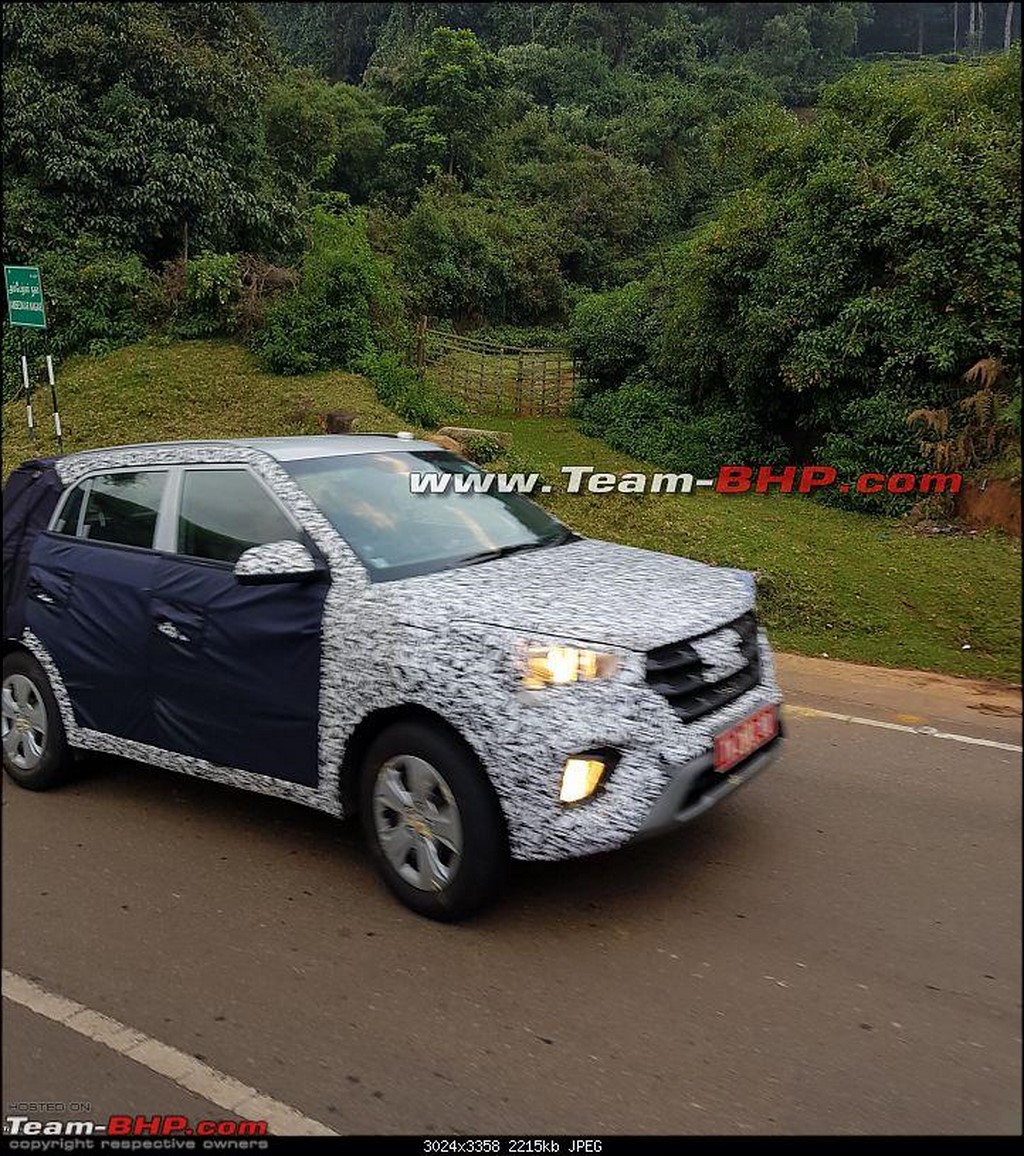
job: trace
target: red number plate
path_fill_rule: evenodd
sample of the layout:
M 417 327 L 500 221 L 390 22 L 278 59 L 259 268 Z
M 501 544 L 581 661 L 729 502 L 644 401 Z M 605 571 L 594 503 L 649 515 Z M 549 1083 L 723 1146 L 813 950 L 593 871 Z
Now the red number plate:
M 731 728 L 715 737 L 714 744 L 714 770 L 724 773 L 775 737 L 778 732 L 778 710 L 774 704 L 760 709 Z

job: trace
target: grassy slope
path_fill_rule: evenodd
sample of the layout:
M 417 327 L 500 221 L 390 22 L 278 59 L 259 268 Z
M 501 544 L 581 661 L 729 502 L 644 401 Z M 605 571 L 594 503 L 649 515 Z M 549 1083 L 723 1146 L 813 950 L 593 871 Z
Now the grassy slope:
M 795 496 L 571 495 L 555 492 L 543 499 L 558 514 L 585 534 L 759 571 L 761 611 L 780 648 L 852 660 L 1012 680 L 1020 679 L 1020 543 L 996 534 L 971 538 L 921 535 L 892 521 L 839 512 Z M 341 372 L 286 379 L 261 372 L 243 349 L 226 342 L 206 341 L 169 344 L 145 343 L 100 359 L 78 358 L 60 370 L 61 410 L 66 432 L 65 450 L 141 440 L 315 432 L 318 411 L 346 408 L 360 413 L 359 430 L 393 431 L 407 424 L 377 402 L 367 381 Z M 568 419 L 483 419 L 479 423 L 513 431 L 514 454 L 558 486 L 562 464 L 585 464 L 617 472 L 648 467 L 580 434 Z M 25 432 L 23 406 L 4 406 L 4 472 L 33 452 Z M 53 450 L 48 398 L 37 394 L 43 451 Z
M 360 430 L 393 431 L 404 427 L 401 419 L 377 402 L 371 385 L 362 377 L 336 372 L 297 377 L 281 377 L 262 372 L 247 351 L 234 344 L 220 341 L 144 342 L 102 358 L 75 357 L 59 370 L 58 385 L 65 451 L 114 444 L 186 438 L 256 436 L 318 432 L 315 414 L 347 407 L 361 414 Z M 4 474 L 33 451 L 27 435 L 23 403 L 4 405 Z M 43 450 L 55 452 L 48 389 L 36 392 L 36 415 Z

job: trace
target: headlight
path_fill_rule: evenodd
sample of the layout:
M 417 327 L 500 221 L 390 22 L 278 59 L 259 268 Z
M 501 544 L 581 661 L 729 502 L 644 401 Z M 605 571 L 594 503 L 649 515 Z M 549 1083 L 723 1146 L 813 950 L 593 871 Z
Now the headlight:
M 522 665 L 522 685 L 528 689 L 539 689 L 547 685 L 561 685 L 579 681 L 610 677 L 618 668 L 618 660 L 612 655 L 600 653 L 592 650 L 566 646 L 550 646 L 538 644 L 530 644 L 525 647 Z

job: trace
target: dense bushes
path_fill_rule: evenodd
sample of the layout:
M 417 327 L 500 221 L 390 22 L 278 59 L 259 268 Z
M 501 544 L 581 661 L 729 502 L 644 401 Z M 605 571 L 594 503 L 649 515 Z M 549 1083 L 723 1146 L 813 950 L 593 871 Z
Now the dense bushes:
M 650 295 L 643 284 L 635 282 L 621 288 L 583 298 L 573 311 L 570 328 L 571 349 L 582 365 L 585 377 L 584 390 L 585 394 L 613 388 L 632 374 L 648 365 L 653 353 L 658 325 Z
M 309 229 L 310 245 L 302 260 L 299 287 L 292 293 L 282 296 L 267 308 L 265 325 L 254 338 L 254 347 L 268 369 L 284 374 L 298 374 L 336 367 L 353 369 L 363 358 L 398 338 L 401 330 L 401 308 L 388 266 L 369 246 L 362 211 L 342 208 L 334 212 L 319 207 L 311 213 Z
M 462 407 L 437 386 L 427 380 L 398 353 L 392 351 L 376 354 L 369 354 L 362 359 L 357 368 L 372 381 L 379 400 L 412 423 L 428 429 L 435 429 L 460 419 L 465 415 Z
M 606 391 L 583 401 L 578 410 L 582 431 L 592 436 L 602 438 L 615 448 L 675 472 L 691 473 L 695 478 L 713 478 L 721 465 L 755 465 L 778 464 L 786 460 L 786 449 L 781 440 L 765 433 L 753 417 L 737 411 L 713 411 L 700 414 L 685 414 L 679 410 L 677 400 L 667 391 L 647 381 L 631 380 L 619 389 Z
M 565 307 L 565 288 L 550 230 L 539 216 L 513 202 L 496 204 L 460 191 L 448 178 L 441 178 L 423 190 L 405 218 L 379 211 L 372 222 L 373 233 L 392 254 L 411 311 L 455 320 L 480 322 L 486 318 L 502 321 L 533 322 L 563 315 Z
M 920 439 L 915 436 L 908 421 L 909 405 L 905 398 L 881 393 L 874 396 L 851 402 L 842 409 L 836 422 L 836 429 L 824 435 L 818 455 L 821 461 L 835 467 L 840 477 L 851 480 L 866 472 L 890 473 L 928 469 L 920 449 Z M 873 513 L 899 514 L 907 512 L 917 499 L 912 495 L 861 495 L 853 489 L 846 494 L 828 488 L 818 496 L 826 503 Z
M 177 332 L 184 337 L 198 338 L 234 332 L 236 322 L 236 312 L 241 293 L 240 264 L 237 254 L 224 254 L 208 253 L 189 261 L 184 273 L 182 315 L 176 326 Z

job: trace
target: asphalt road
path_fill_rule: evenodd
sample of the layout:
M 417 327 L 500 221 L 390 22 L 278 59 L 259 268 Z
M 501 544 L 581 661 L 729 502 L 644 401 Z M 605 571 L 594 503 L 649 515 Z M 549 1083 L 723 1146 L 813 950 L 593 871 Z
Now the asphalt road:
M 293 806 L 118 761 L 98 760 L 75 785 L 45 795 L 3 786 L 3 966 L 208 1063 L 342 1133 L 984 1133 L 1021 1131 L 1021 759 L 1017 752 L 847 722 L 799 710 L 789 713 L 789 747 L 776 766 L 699 821 L 674 836 L 587 861 L 519 867 L 505 903 L 472 924 L 450 928 L 420 920 L 397 905 L 373 879 L 354 828 Z M 231 1114 L 105 1047 L 4 999 L 4 1111 L 24 1101 L 86 1102 L 94 1120 L 115 1112 L 221 1117 Z M 791 703 L 1019 745 L 1019 697 L 920 676 L 881 676 L 798 662 L 782 669 Z

